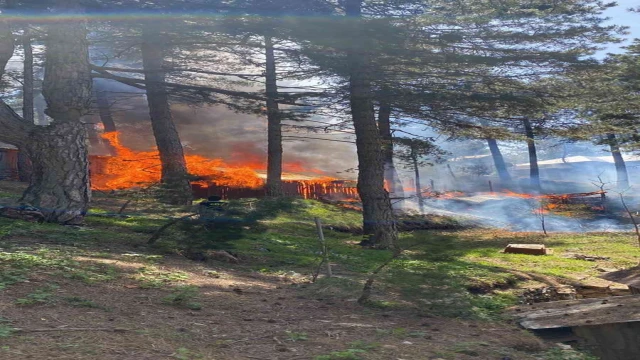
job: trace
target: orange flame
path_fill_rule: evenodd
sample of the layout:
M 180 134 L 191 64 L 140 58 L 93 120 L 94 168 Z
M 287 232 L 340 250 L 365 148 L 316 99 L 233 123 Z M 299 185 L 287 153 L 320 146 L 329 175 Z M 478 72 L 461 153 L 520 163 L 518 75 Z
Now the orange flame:
M 101 156 L 101 172 L 92 174 L 92 188 L 96 190 L 117 190 L 137 187 L 160 182 L 161 176 L 161 165 L 158 150 L 138 152 L 121 145 L 118 132 L 111 132 L 100 135 L 114 150 L 114 156 Z M 187 169 L 190 174 L 200 178 L 196 183 L 206 184 L 214 182 L 219 185 L 236 187 L 257 188 L 263 185 L 263 181 L 251 167 L 243 166 L 229 166 L 220 159 L 210 159 L 197 155 L 185 155 Z
M 92 174 L 92 189 L 97 190 L 119 190 L 159 183 L 161 179 L 161 163 L 158 150 L 154 149 L 149 151 L 135 151 L 121 144 L 118 132 L 111 132 L 100 135 L 113 150 L 113 156 L 100 156 L 92 158 L 98 163 Z M 188 173 L 197 178 L 193 183 L 204 187 L 214 184 L 221 187 L 258 189 L 264 186 L 264 181 L 255 171 L 266 169 L 265 161 L 258 156 L 250 154 L 233 153 L 232 158 L 237 159 L 238 165 L 230 165 L 219 159 L 211 159 L 198 155 L 185 155 L 185 159 Z M 334 178 L 323 177 L 314 179 L 294 182 L 297 186 L 298 194 L 306 198 L 313 198 L 323 194 L 338 194 L 342 196 L 357 197 L 357 190 L 340 182 L 336 182 Z M 306 170 L 300 161 L 283 164 L 283 169 L 288 172 L 299 173 L 303 172 L 319 174 L 323 172 L 317 169 Z

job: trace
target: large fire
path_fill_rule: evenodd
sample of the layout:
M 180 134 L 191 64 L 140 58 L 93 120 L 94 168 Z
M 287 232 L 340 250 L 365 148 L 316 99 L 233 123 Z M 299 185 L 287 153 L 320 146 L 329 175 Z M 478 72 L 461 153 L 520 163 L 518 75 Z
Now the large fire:
M 109 132 L 101 135 L 112 149 L 113 155 L 101 157 L 101 171 L 92 173 L 92 188 L 96 190 L 121 190 L 159 183 L 161 178 L 161 163 L 157 149 L 146 151 L 135 151 L 121 144 L 118 132 Z M 235 165 L 226 164 L 222 159 L 212 159 L 197 155 L 184 155 L 188 172 L 199 180 L 193 182 L 204 187 L 212 184 L 223 187 L 254 189 L 258 189 L 264 186 L 264 181 L 257 172 L 266 168 L 264 161 L 255 157 L 238 155 L 233 157 L 239 160 Z M 335 179 L 327 177 L 314 179 L 302 182 L 309 187 L 315 185 L 326 186 Z M 285 163 L 283 167 L 285 171 L 298 172 L 305 171 L 303 165 L 297 161 L 290 164 Z M 319 170 L 312 169 L 307 171 L 311 173 L 320 173 Z

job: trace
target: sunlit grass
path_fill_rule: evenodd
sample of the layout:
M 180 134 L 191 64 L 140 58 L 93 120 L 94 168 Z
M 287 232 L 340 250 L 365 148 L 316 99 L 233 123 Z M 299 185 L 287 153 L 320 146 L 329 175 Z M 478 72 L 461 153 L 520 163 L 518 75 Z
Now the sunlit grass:
M 46 269 L 53 270 L 72 269 L 65 277 L 87 283 L 112 280 L 119 275 L 110 266 L 82 264 L 73 260 L 74 256 L 121 259 L 123 251 L 115 252 L 94 246 L 142 246 L 134 252 L 146 252 L 156 257 L 166 253 L 178 254 L 184 251 L 226 250 L 243 256 L 241 270 L 285 274 L 292 271 L 309 276 L 317 270 L 321 255 L 314 217 L 322 220 L 332 263 L 337 272 L 348 279 L 330 282 L 322 281 L 310 286 L 306 296 L 356 298 L 365 276 L 392 256 L 391 251 L 367 250 L 357 245 L 363 237 L 350 233 L 331 230 L 338 226 L 353 230 L 361 226 L 361 213 L 318 202 L 295 199 L 235 201 L 229 202 L 229 214 L 207 229 L 196 221 L 177 224 L 166 231 L 154 247 L 146 247 L 146 239 L 171 217 L 140 214 L 126 218 L 87 216 L 86 227 L 76 228 L 0 219 L 0 247 L 4 250 L 2 282 L 5 286 L 28 279 L 31 270 Z M 517 233 L 497 230 L 475 229 L 462 231 L 416 231 L 401 233 L 399 245 L 406 250 L 403 256 L 395 260 L 380 274 L 374 304 L 387 304 L 393 307 L 410 305 L 423 313 L 460 317 L 491 318 L 517 300 L 512 289 L 519 279 L 511 270 L 560 278 L 570 278 L 599 275 L 597 267 L 624 268 L 637 264 L 640 253 L 632 234 L 551 234 L 548 238 L 536 233 Z M 185 281 L 185 273 L 138 272 L 137 279 L 143 286 L 160 287 Z M 553 254 L 545 256 L 504 254 L 500 251 L 509 243 L 543 243 L 553 249 Z M 593 262 L 564 258 L 565 253 L 605 256 L 610 260 Z M 23 249 L 15 247 L 11 239 L 28 238 L 46 243 Z M 73 248 L 58 249 L 52 243 Z

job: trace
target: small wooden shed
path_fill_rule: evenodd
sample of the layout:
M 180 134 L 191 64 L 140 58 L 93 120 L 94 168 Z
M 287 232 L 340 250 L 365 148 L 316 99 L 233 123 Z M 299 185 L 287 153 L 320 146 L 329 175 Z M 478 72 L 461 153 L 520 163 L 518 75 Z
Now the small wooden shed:
M 17 148 L 11 145 L 4 143 L 0 142 L 0 180 L 18 180 L 18 152 Z

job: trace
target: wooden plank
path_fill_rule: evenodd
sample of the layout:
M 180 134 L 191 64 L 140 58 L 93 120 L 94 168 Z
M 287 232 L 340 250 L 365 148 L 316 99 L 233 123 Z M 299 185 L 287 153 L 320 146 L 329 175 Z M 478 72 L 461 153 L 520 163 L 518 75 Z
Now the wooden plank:
M 511 309 L 512 314 L 520 325 L 528 329 L 536 330 L 566 327 L 587 326 L 606 324 L 640 322 L 640 296 L 636 295 L 612 297 L 604 299 L 590 299 L 550 302 L 519 306 Z
M 517 254 L 538 255 L 547 255 L 547 250 L 545 245 L 537 244 L 508 244 L 503 251 L 505 253 Z

